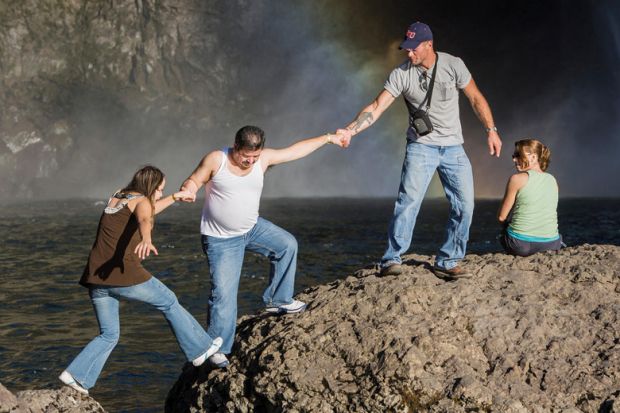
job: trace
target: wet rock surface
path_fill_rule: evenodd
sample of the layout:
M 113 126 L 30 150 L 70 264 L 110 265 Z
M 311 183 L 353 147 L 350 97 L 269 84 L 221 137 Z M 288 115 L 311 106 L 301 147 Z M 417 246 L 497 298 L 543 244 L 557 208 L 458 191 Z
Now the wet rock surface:
M 52 413 L 58 412 L 75 413 L 87 412 L 94 413 L 106 413 L 100 404 L 90 397 L 83 395 L 72 389 L 66 387 L 56 390 L 31 390 L 23 391 L 13 394 L 0 383 L 0 413 L 10 412 L 15 413 L 37 413 L 41 412 Z
M 252 13 L 260 13 L 260 5 L 250 11 L 242 1 L 218 2 L 210 0 L 171 0 L 159 2 L 124 0 L 109 2 L 97 2 L 42 0 L 26 0 L 0 5 L 0 118 L 0 172 L 4 178 L 0 184 L 0 197 L 23 198 L 54 195 L 45 191 L 52 178 L 68 179 L 103 157 L 120 157 L 114 142 L 123 142 L 129 146 L 133 140 L 149 138 L 149 142 L 157 144 L 176 135 L 203 134 L 225 120 L 231 106 L 240 107 L 243 96 L 237 89 L 239 56 L 229 46 L 249 34 L 244 30 L 223 40 L 221 27 L 236 17 L 253 21 Z
M 241 318 L 230 367 L 226 370 L 186 367 L 168 396 L 165 411 L 312 412 L 348 412 L 407 411 L 456 412 L 486 411 L 519 412 L 619 412 L 620 405 L 620 246 L 586 245 L 564 249 L 558 253 L 544 253 L 525 258 L 508 256 L 503 254 L 468 255 L 464 263 L 474 277 L 451 282 L 441 281 L 430 272 L 432 257 L 413 254 L 404 257 L 403 275 L 379 278 L 377 269 L 368 267 L 343 280 L 308 289 L 298 296 L 310 304 L 304 314 L 277 317 L 260 314 Z

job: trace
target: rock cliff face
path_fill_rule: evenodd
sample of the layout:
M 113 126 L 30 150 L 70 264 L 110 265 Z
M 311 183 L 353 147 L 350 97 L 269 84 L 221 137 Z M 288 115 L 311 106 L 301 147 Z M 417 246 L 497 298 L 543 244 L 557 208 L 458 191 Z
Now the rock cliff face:
M 111 138 L 128 143 L 137 136 L 145 141 L 148 134 L 154 145 L 158 143 L 156 131 L 165 126 L 167 131 L 185 129 L 197 133 L 213 127 L 226 108 L 242 106 L 241 97 L 234 89 L 240 60 L 228 45 L 246 36 L 241 21 L 253 18 L 242 1 L 219 2 L 211 0 L 123 0 L 95 1 L 22 0 L 1 2 L 0 7 L 0 163 L 0 196 L 27 197 L 37 194 L 49 195 L 45 190 L 51 179 L 65 168 L 76 168 L 76 164 L 87 166 L 105 155 Z M 241 29 L 222 40 L 220 33 L 231 32 L 231 26 Z M 261 7 L 257 4 L 251 13 L 260 13 Z M 109 156 L 120 156 L 117 147 Z
M 105 410 L 94 399 L 80 394 L 76 391 L 66 387 L 56 390 L 30 390 L 18 392 L 16 396 L 0 383 L 0 412 L 25 413 L 35 413 L 42 412 L 53 413 L 57 412 L 70 413 L 82 413 L 86 412 L 97 413 L 105 413 Z
M 366 412 L 401 411 L 464 412 L 481 411 L 518 412 L 619 412 L 620 406 L 620 247 L 586 245 L 524 258 L 495 254 L 466 256 L 465 264 L 473 273 L 473 278 L 450 282 L 439 280 L 429 270 L 432 257 L 416 255 L 405 256 L 405 274 L 378 279 L 376 269 L 367 268 L 344 280 L 306 290 L 299 298 L 310 303 L 308 311 L 300 315 L 277 317 L 262 314 L 241 318 L 230 367 L 226 370 L 186 367 L 167 399 L 166 411 L 311 412 Z

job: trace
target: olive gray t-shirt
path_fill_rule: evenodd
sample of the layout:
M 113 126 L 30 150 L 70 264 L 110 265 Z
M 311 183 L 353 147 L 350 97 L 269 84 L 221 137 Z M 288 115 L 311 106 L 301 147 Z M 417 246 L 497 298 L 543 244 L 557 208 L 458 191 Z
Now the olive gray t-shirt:
M 418 136 L 411 125 L 412 108 L 408 107 L 410 117 L 407 138 L 417 142 L 431 145 L 448 146 L 463 144 L 463 137 L 459 114 L 459 90 L 467 86 L 471 79 L 471 74 L 461 59 L 443 52 L 438 52 L 438 64 L 434 87 L 429 115 L 434 131 L 424 136 Z M 395 99 L 402 94 L 412 105 L 414 111 L 425 98 L 427 89 L 430 82 L 434 66 L 427 70 L 420 66 L 415 66 L 408 60 L 392 71 L 385 83 L 384 87 Z

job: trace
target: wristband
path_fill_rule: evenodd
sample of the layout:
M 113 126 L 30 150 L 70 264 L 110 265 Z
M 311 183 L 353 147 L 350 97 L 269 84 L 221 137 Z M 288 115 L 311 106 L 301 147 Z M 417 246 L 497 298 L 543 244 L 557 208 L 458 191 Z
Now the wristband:
M 496 126 L 492 126 L 494 127 L 486 128 L 485 129 L 485 130 L 488 134 L 490 131 L 494 131 L 497 132 L 498 130 Z
M 325 134 L 327 135 L 327 142 L 325 143 L 330 144 L 332 144 L 333 143 L 331 138 L 332 134 L 330 133 Z

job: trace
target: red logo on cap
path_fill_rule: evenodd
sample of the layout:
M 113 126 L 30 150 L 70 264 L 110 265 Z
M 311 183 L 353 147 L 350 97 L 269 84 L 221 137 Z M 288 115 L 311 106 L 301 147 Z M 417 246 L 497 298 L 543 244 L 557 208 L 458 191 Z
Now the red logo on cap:
M 406 34 L 406 35 L 409 39 L 413 39 L 415 37 L 416 33 L 416 32 L 409 30 L 408 30 Z

